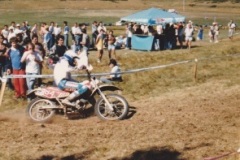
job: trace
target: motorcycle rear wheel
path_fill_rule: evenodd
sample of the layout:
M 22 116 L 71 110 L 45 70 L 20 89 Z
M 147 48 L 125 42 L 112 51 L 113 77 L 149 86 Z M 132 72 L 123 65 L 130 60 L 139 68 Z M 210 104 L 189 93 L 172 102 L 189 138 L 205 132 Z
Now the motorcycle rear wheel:
M 121 120 L 125 118 L 126 118 L 127 115 L 129 110 L 129 106 L 125 98 L 117 94 L 107 94 L 106 97 L 110 104 L 113 108 L 113 111 L 110 111 L 108 108 L 107 103 L 103 100 L 105 99 L 101 98 L 96 102 L 94 110 L 95 110 L 95 113 L 100 119 L 105 120 Z
M 36 98 L 32 100 L 29 104 L 27 108 L 27 112 L 28 116 L 34 121 L 37 122 L 45 122 L 49 120 L 54 116 L 55 112 L 55 110 L 51 109 L 43 109 L 42 107 L 47 105 L 48 106 L 54 106 L 55 104 L 51 101 L 46 99 Z

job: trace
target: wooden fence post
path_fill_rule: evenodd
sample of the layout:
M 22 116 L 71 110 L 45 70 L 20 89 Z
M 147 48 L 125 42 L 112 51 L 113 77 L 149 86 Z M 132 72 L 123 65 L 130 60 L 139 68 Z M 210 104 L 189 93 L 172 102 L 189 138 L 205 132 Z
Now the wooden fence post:
M 5 89 L 6 88 L 7 78 L 5 78 L 5 73 L 4 76 L 1 78 L 0 78 L 2 85 L 1 86 L 0 99 L 0 107 L 2 104 L 2 102 Z
M 194 71 L 194 82 L 197 82 L 197 71 L 198 63 L 198 59 L 195 58 L 195 62 Z

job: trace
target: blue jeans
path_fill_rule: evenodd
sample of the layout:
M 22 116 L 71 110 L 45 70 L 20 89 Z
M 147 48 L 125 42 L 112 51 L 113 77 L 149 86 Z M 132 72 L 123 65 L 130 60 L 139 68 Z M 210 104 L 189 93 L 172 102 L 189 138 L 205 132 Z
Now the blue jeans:
M 67 89 L 72 89 L 77 90 L 80 95 L 86 92 L 88 89 L 85 85 L 82 84 L 77 82 L 71 81 L 64 79 L 62 80 L 61 80 L 57 86 L 58 86 L 58 88 L 62 90 Z
M 126 48 L 127 48 L 131 49 L 132 45 L 131 47 L 131 41 L 132 37 L 127 37 L 127 41 Z
M 79 52 L 81 48 L 80 45 L 81 36 L 80 35 L 76 35 L 74 36 L 75 38 L 75 46 L 76 46 L 75 51 L 77 54 L 78 50 Z
M 36 83 L 36 78 L 32 77 L 27 77 L 29 78 L 26 78 L 28 90 L 28 92 L 34 89 L 35 81 Z M 38 74 L 36 73 L 26 73 L 26 75 L 30 75 L 34 76 Z
M 68 34 L 64 34 L 64 45 L 68 48 L 69 48 L 68 39 L 69 35 Z

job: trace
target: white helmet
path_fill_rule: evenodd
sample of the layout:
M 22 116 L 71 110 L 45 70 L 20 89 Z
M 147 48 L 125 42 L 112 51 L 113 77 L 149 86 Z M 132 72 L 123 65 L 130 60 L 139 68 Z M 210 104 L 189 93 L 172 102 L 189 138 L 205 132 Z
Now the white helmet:
M 63 58 L 66 59 L 68 61 L 69 65 L 74 66 L 76 65 L 74 62 L 75 59 L 79 59 L 78 55 L 73 51 L 72 50 L 68 50 L 64 53 Z

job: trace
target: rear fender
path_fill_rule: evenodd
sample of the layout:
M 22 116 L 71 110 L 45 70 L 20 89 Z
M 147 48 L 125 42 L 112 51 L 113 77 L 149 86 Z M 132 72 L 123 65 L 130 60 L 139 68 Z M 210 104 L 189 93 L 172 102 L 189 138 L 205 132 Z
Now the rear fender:
M 115 86 L 111 85 L 102 85 L 100 86 L 99 87 L 99 88 L 102 92 L 107 91 L 119 91 L 121 93 L 122 90 L 119 88 Z M 97 88 L 95 88 L 92 93 L 91 96 L 94 96 L 97 92 Z
M 33 94 L 35 94 L 35 92 L 40 90 L 42 89 L 37 88 L 35 89 L 34 89 L 27 93 L 27 96 L 29 96 Z

